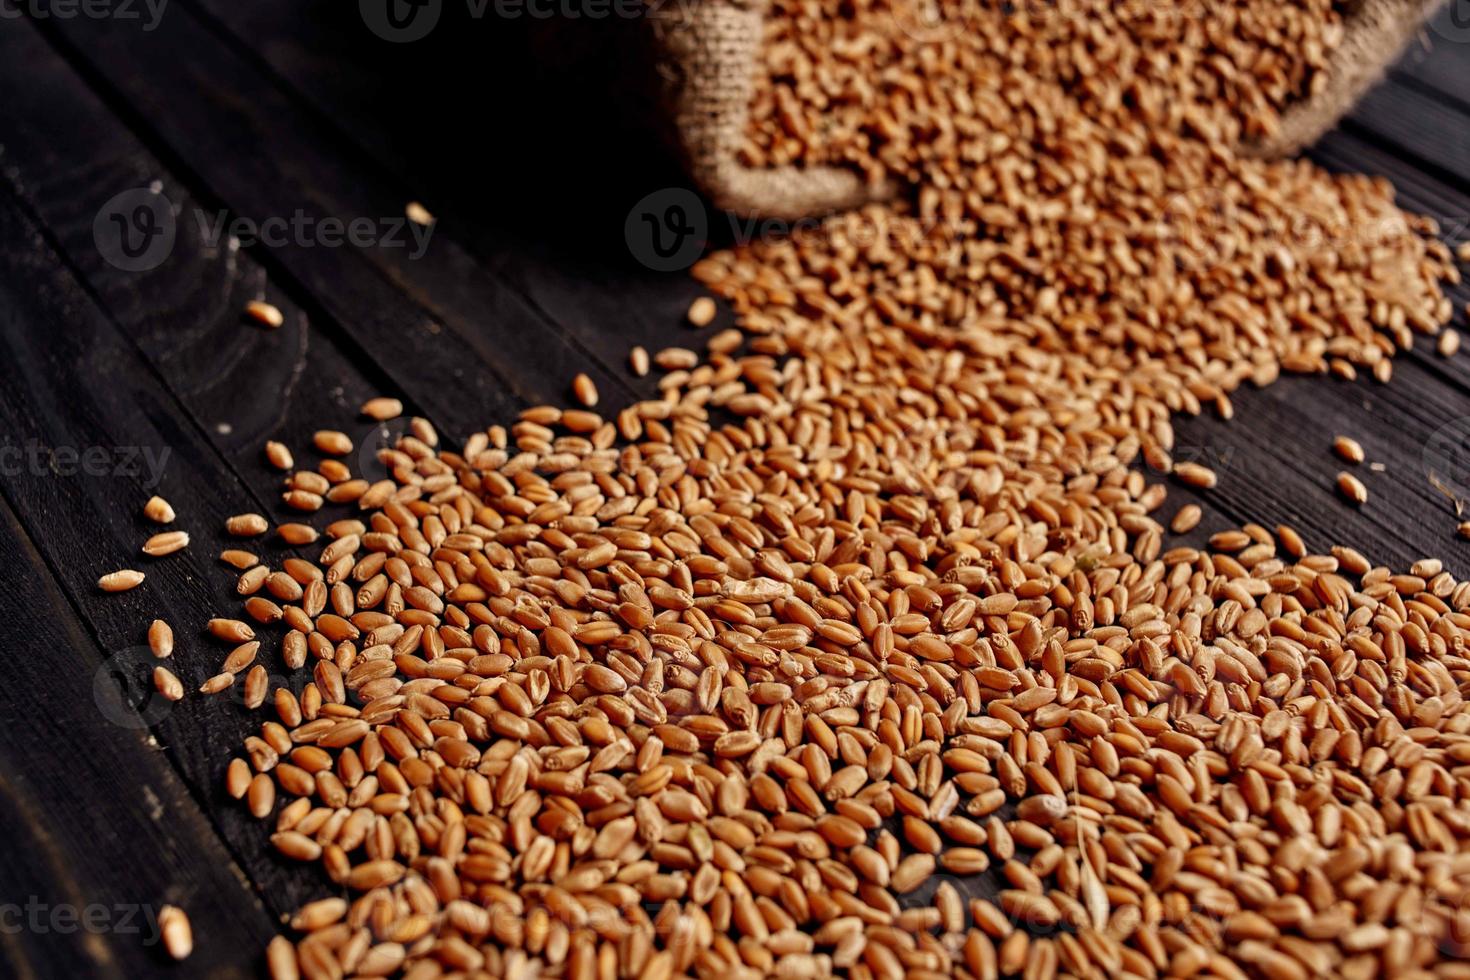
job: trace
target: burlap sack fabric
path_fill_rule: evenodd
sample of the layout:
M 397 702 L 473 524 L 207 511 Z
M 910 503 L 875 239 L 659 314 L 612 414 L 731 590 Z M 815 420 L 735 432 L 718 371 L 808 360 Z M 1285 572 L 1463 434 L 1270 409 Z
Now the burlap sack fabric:
M 1344 17 L 1344 38 L 1329 58 L 1325 73 L 1326 85 L 1320 92 L 1291 106 L 1283 113 L 1281 127 L 1276 135 L 1253 149 L 1261 155 L 1274 156 L 1291 154 L 1309 145 L 1333 126 L 1381 76 L 1429 16 L 1442 4 L 1444 0 L 1355 0 Z
M 660 5 L 651 18 L 660 87 L 678 151 L 690 177 L 715 206 L 741 215 L 791 219 L 848 209 L 892 193 L 891 187 L 871 187 L 854 172 L 831 167 L 751 169 L 739 163 L 736 155 L 745 131 L 753 90 L 753 74 L 767 6 L 765 0 L 681 0 Z
M 746 126 L 753 92 L 753 75 L 767 9 L 767 0 L 678 0 L 657 5 L 650 19 L 659 88 L 677 150 L 690 177 L 715 206 L 741 215 L 793 219 L 852 208 L 893 194 L 893 186 L 872 186 L 854 172 L 832 167 L 753 169 L 739 163 L 737 155 Z M 1281 128 L 1271 139 L 1251 148 L 1255 154 L 1286 155 L 1308 145 L 1335 123 L 1375 81 L 1442 0 L 1356 0 L 1345 13 L 1343 40 L 1330 58 L 1325 88 L 1291 107 L 1283 115 Z

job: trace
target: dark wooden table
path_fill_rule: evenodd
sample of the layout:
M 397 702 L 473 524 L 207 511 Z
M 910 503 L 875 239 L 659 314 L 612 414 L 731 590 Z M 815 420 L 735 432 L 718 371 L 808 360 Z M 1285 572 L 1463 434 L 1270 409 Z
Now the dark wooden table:
M 172 621 L 180 639 L 174 667 L 192 690 L 219 660 L 199 635 L 211 611 L 234 609 L 230 575 L 216 562 L 224 516 L 253 509 L 279 517 L 278 478 L 261 460 L 267 437 L 305 448 L 314 429 L 343 426 L 361 442 L 371 434 L 355 410 L 371 394 L 398 394 L 452 441 L 537 401 L 565 402 L 571 375 L 586 369 L 612 405 L 652 391 L 623 367 L 629 346 L 690 342 L 681 314 L 698 291 L 686 275 L 649 270 L 625 241 L 625 219 L 645 194 L 681 184 L 626 121 L 632 96 L 611 81 L 598 52 L 633 26 L 614 20 L 566 25 L 550 56 L 525 42 L 542 24 L 452 16 L 417 44 L 389 44 L 366 29 L 355 4 L 310 0 L 170 0 L 51 8 L 40 0 L 0 8 L 0 489 L 4 677 L 0 701 L 0 974 L 23 977 L 253 976 L 283 914 L 329 889 L 315 867 L 288 866 L 267 849 L 266 832 L 222 792 L 223 766 L 258 720 L 224 699 L 149 700 L 145 627 L 156 614 Z M 1314 546 L 1361 541 L 1372 559 L 1399 564 L 1438 554 L 1457 575 L 1470 574 L 1470 543 L 1456 540 L 1453 504 L 1429 483 L 1429 467 L 1470 498 L 1470 357 L 1442 360 L 1424 345 L 1396 361 L 1393 384 L 1295 378 L 1237 397 L 1234 422 L 1197 418 L 1180 423 L 1181 451 L 1217 468 L 1221 485 L 1203 496 L 1172 490 L 1170 509 L 1195 498 L 1208 514 L 1194 538 L 1245 521 L 1293 523 Z M 1349 119 L 1310 153 L 1326 167 L 1392 177 L 1407 207 L 1436 216 L 1452 244 L 1470 236 L 1470 10 L 1458 0 Z M 140 557 L 142 503 L 156 490 L 174 502 L 195 544 L 158 562 Z M 1357 511 L 1334 496 L 1333 434 L 1353 434 L 1384 471 L 1364 471 L 1373 498 Z M 155 940 L 156 909 L 169 902 L 189 910 L 198 950 L 183 968 L 170 968 Z M 96 590 L 99 574 L 129 564 L 148 571 L 144 587 L 113 597 Z M 401 223 L 406 202 L 419 199 L 440 217 L 424 250 Z M 263 296 L 286 313 L 283 328 L 267 332 L 242 320 L 244 303 Z M 1458 325 L 1470 291 L 1454 288 Z M 727 221 L 709 218 L 715 241 Z

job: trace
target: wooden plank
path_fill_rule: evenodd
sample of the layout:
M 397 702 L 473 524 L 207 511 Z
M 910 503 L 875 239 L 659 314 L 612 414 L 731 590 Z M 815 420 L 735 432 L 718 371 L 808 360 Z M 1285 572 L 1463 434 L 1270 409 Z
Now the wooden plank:
M 323 221 L 368 221 L 371 235 L 391 234 L 403 241 L 401 225 L 409 189 L 377 176 L 373 163 L 322 138 L 321 125 L 262 79 L 239 55 L 181 8 L 145 35 L 103 20 L 77 18 L 36 21 L 80 69 L 90 84 L 109 93 L 113 106 L 199 198 L 262 227 L 288 228 L 258 243 L 258 257 L 275 278 L 312 297 L 406 390 L 418 378 L 417 401 L 435 417 L 449 419 L 470 403 L 502 418 L 528 402 L 566 399 L 566 384 L 583 368 L 610 394 L 620 390 L 622 379 L 603 370 L 560 329 L 471 260 L 437 225 L 426 248 L 326 246 Z
M 0 852 L 0 960 L 8 976 L 20 978 L 53 976 L 135 978 L 165 973 L 168 961 L 157 941 L 157 912 L 162 903 L 177 904 L 189 913 L 197 945 L 187 967 L 192 976 L 243 977 L 257 975 L 255 950 L 274 934 L 275 925 L 197 804 L 135 714 L 119 713 L 120 703 L 109 699 L 111 665 L 130 665 L 137 651 L 108 652 L 87 635 L 7 503 L 0 499 L 0 549 L 6 568 L 6 588 L 0 591 L 0 616 L 7 625 L 7 683 L 0 686 L 0 712 L 8 721 L 0 730 L 0 830 L 7 844 Z
M 204 208 L 97 98 L 33 28 L 18 23 L 0 36 L 0 67 L 29 79 L 0 104 L 0 130 L 16 134 L 7 147 L 17 192 L 98 304 L 136 345 L 161 379 L 189 410 L 197 425 L 259 499 L 284 514 L 278 502 L 281 475 L 263 465 L 260 448 L 268 438 L 294 446 L 300 465 L 312 466 L 311 434 L 320 427 L 342 428 L 368 451 L 357 456 L 369 461 L 379 427 L 358 418 L 359 405 L 374 394 L 394 394 L 414 406 L 415 396 L 401 389 L 325 314 L 312 315 L 274 280 L 250 253 L 212 245 L 196 221 L 181 219 L 171 252 L 152 270 L 130 271 L 111 264 L 100 251 L 94 224 L 119 188 L 144 188 L 156 182 L 163 197 L 182 215 Z M 283 311 L 286 325 L 272 332 L 241 315 L 247 301 L 265 296 Z M 410 386 L 421 395 L 431 390 L 431 380 L 409 376 Z M 465 405 L 450 420 L 467 426 L 474 415 Z
M 1443 99 L 1391 77 L 1367 93 L 1342 126 L 1347 131 L 1381 145 L 1403 159 L 1412 168 L 1422 170 L 1461 191 L 1470 186 L 1470 114 Z
M 694 345 L 703 341 L 684 326 L 683 314 L 702 289 L 680 272 L 662 273 L 644 266 L 630 251 L 624 226 L 634 205 L 650 193 L 689 186 L 653 137 L 633 125 L 637 112 L 610 52 L 626 51 L 637 42 L 639 24 L 562 20 L 548 28 L 555 45 L 536 35 L 531 18 L 497 19 L 493 9 L 479 21 L 446 4 L 444 19 L 429 37 L 412 44 L 388 44 L 366 30 L 355 6 L 307 6 L 282 0 L 242 4 L 221 0 L 189 0 L 189 6 L 237 46 L 325 128 L 420 194 L 447 218 L 442 232 L 566 331 L 575 341 L 621 375 L 630 346 Z M 463 125 L 463 103 L 445 92 L 517 92 L 516 97 L 497 99 L 483 129 Z M 724 240 L 748 228 L 706 209 L 703 219 L 710 240 Z M 509 143 L 501 152 L 483 153 L 487 138 Z M 712 330 L 729 324 L 731 314 L 723 308 Z M 624 377 L 644 396 L 652 386 Z
M 1392 77 L 1401 80 L 1412 79 L 1463 108 L 1470 107 L 1470 4 L 1462 0 L 1449 0 L 1430 18 L 1418 39 L 1410 44 L 1391 72 Z
M 1230 426 L 1208 418 L 1180 422 L 1181 445 L 1222 469 L 1222 487 L 1202 496 L 1212 508 L 1211 518 L 1191 539 L 1200 541 L 1206 532 L 1250 517 L 1265 522 L 1290 519 L 1316 544 L 1359 538 L 1373 557 L 1403 563 L 1425 552 L 1446 553 L 1460 546 L 1450 543 L 1441 511 L 1426 509 L 1439 502 L 1425 489 L 1417 458 L 1426 435 L 1457 411 L 1455 397 L 1426 361 L 1421 371 L 1401 366 L 1397 383 L 1389 388 L 1293 378 L 1265 392 L 1244 392 L 1238 400 L 1238 420 Z M 38 180 L 43 191 L 28 196 L 55 231 L 107 307 L 129 331 L 145 322 L 151 304 L 178 305 L 170 321 L 171 329 L 187 331 L 209 305 L 187 291 L 186 275 L 128 285 L 100 266 L 86 267 L 86 228 L 62 203 L 68 191 L 86 187 L 88 170 L 72 161 L 89 158 L 84 136 L 104 113 L 50 141 L 23 136 L 22 149 L 7 143 L 30 187 Z M 1335 499 L 1330 476 L 1339 466 L 1326 452 L 1326 443 L 1336 430 L 1358 435 L 1389 468 L 1380 477 L 1367 477 L 1375 496 L 1360 514 Z M 544 276 L 542 283 L 573 282 L 590 266 L 577 266 L 575 257 L 536 255 L 523 261 L 513 254 L 493 256 L 504 275 Z M 607 314 L 595 281 L 584 290 L 558 292 L 568 313 L 594 320 Z M 124 142 L 103 144 L 116 149 L 115 169 L 141 177 L 153 172 L 154 163 Z M 302 266 L 266 255 L 267 266 L 282 268 L 288 289 L 299 291 L 311 308 L 318 280 L 292 275 Z M 177 150 L 180 172 L 208 189 L 216 186 L 193 161 L 181 139 L 171 135 L 164 144 Z M 155 364 L 170 353 L 171 330 L 138 339 Z M 387 368 L 423 390 L 435 380 L 394 359 Z M 661 297 L 687 285 L 682 281 L 650 276 L 645 288 Z M 197 353 L 229 339 L 219 330 L 191 339 Z M 32 104 L 32 122 L 51 110 L 75 107 L 69 102 Z M 238 388 L 240 402 L 267 395 L 268 385 Z M 163 91 L 162 81 L 130 81 L 130 92 Z M 485 243 L 499 241 L 495 224 L 466 221 L 476 229 L 485 228 Z M 219 402 L 234 394 L 228 385 L 200 389 Z M 439 398 L 447 410 L 465 412 L 469 399 Z M 237 377 L 247 379 L 270 364 L 242 363 Z M 497 419 L 493 409 L 473 405 L 475 423 Z M 26 498 L 44 516 L 48 502 L 39 495 Z M 222 98 L 219 88 L 206 88 L 200 99 Z M 649 319 L 651 337 L 668 327 Z M 335 297 L 319 304 L 324 311 L 343 301 Z M 235 300 L 215 298 L 214 304 L 225 310 Z M 1175 490 L 1173 505 L 1191 494 Z M 231 94 L 248 99 L 252 90 L 239 89 Z M 37 77 L 27 68 L 13 79 Z M 660 299 L 677 313 L 681 303 Z M 209 372 L 199 371 L 200 382 L 209 385 Z M 1465 563 L 1451 560 L 1451 567 L 1462 572 Z M 476 254 L 476 269 L 490 260 Z M 105 187 L 113 170 L 101 170 Z M 257 828 L 247 827 L 244 834 L 260 836 Z M 65 506 L 48 513 L 71 514 Z M 40 359 L 33 351 L 25 363 Z
M 206 441 L 154 371 L 101 314 L 9 194 L 0 194 L 0 351 L 10 370 L 0 393 L 0 424 L 9 502 L 101 649 L 129 652 L 119 665 L 135 693 L 147 691 L 152 664 L 137 655 L 149 621 L 160 616 L 173 625 L 179 646 L 170 666 L 191 692 L 217 669 L 227 649 L 205 636 L 206 621 L 218 611 L 234 609 L 232 579 L 212 558 L 226 544 L 222 529 L 226 516 L 261 506 L 248 488 L 232 477 L 223 457 Z M 261 720 L 226 696 L 211 699 L 192 695 L 162 713 L 152 728 L 160 743 L 276 916 L 324 890 L 317 873 L 288 865 L 266 850 L 267 830 L 224 795 L 221 784 L 225 763 Z M 194 541 L 188 550 L 155 561 L 138 553 L 142 540 L 159 528 L 141 518 L 143 502 L 155 491 L 174 501 L 179 517 L 174 526 L 189 531 Z M 131 592 L 108 596 L 96 587 L 98 576 L 120 567 L 137 567 L 148 574 L 144 584 Z M 280 661 L 268 640 L 261 660 L 280 675 Z M 304 679 L 276 677 L 275 683 L 300 687 Z M 64 619 L 74 613 L 54 608 L 48 613 Z

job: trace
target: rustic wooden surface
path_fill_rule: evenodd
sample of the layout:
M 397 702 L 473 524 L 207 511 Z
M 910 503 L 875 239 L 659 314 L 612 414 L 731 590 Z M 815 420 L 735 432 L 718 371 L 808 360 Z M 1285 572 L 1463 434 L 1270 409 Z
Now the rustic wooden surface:
M 354 409 L 370 394 L 397 394 L 453 441 L 534 401 L 565 402 L 571 374 L 586 369 L 613 406 L 653 390 L 624 368 L 627 348 L 692 342 L 681 316 L 697 289 L 685 275 L 645 269 L 626 247 L 623 222 L 637 200 L 680 181 L 626 122 L 638 112 L 605 76 L 596 31 L 628 31 L 627 23 L 572 24 L 557 47 L 558 74 L 527 55 L 527 22 L 451 21 L 417 44 L 390 45 L 366 31 L 354 4 L 312 0 L 171 0 L 160 17 L 47 16 L 40 0 L 20 19 L 0 19 L 0 550 L 7 568 L 0 604 L 9 674 L 0 694 L 0 973 L 10 976 L 252 975 L 280 916 L 330 888 L 316 869 L 288 866 L 266 848 L 266 832 L 222 793 L 223 766 L 254 722 L 237 703 L 191 698 L 173 707 L 147 697 L 146 622 L 163 614 L 181 638 L 174 668 L 192 689 L 220 655 L 200 634 L 210 611 L 232 609 L 232 578 L 215 561 L 224 514 L 253 509 L 279 516 L 277 477 L 260 459 L 267 437 L 306 449 L 312 430 L 329 424 L 371 441 Z M 1293 523 L 1314 546 L 1352 540 L 1374 559 L 1399 564 L 1438 554 L 1458 576 L 1470 574 L 1470 544 L 1454 538 L 1454 507 L 1427 479 L 1426 447 L 1450 484 L 1470 486 L 1470 360 L 1442 360 L 1426 344 L 1397 360 L 1392 384 L 1294 378 L 1238 396 L 1234 422 L 1203 417 L 1179 423 L 1181 450 L 1218 469 L 1221 485 L 1204 496 L 1173 489 L 1169 509 L 1196 499 L 1208 516 L 1191 540 L 1244 521 Z M 1452 244 L 1470 238 L 1470 17 L 1458 0 L 1341 128 L 1310 152 L 1325 167 L 1390 176 L 1406 206 L 1436 216 Z M 420 200 L 441 218 L 420 257 L 407 248 L 328 246 L 298 237 L 231 248 L 195 216 L 400 219 L 407 200 Z M 178 238 L 165 261 L 147 272 L 123 272 L 100 255 L 93 223 L 115 194 L 152 185 L 174 205 Z M 196 541 L 188 552 L 155 562 L 136 554 L 154 476 Z M 1329 441 L 1339 431 L 1357 437 L 1383 472 L 1363 471 L 1373 496 L 1359 511 L 1335 497 Z M 161 904 L 182 904 L 193 918 L 198 951 L 184 968 L 171 968 L 152 937 Z M 127 564 L 146 570 L 148 582 L 125 596 L 101 596 L 97 575 Z M 239 310 L 257 296 L 279 305 L 288 322 L 272 333 L 244 324 Z M 1454 289 L 1460 329 L 1470 289 Z M 710 238 L 728 237 L 728 222 L 712 219 Z

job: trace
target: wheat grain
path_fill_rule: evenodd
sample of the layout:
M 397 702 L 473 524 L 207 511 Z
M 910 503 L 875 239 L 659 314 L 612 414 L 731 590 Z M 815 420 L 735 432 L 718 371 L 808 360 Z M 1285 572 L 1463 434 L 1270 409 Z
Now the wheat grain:
M 573 395 L 579 403 L 590 408 L 598 404 L 599 398 L 598 389 L 590 377 L 584 373 L 579 373 L 574 378 L 572 384 Z
M 360 410 L 363 415 L 378 421 L 387 421 L 397 418 L 402 415 L 404 409 L 402 401 L 396 398 L 386 397 L 375 397 L 364 403 Z
M 160 935 L 165 949 L 170 957 L 177 961 L 182 961 L 192 953 L 194 942 L 191 925 L 187 915 L 181 908 L 166 904 L 159 909 L 157 920 Z
M 245 311 L 246 315 L 258 323 L 270 329 L 277 329 L 284 324 L 284 316 L 282 311 L 272 304 L 262 301 L 252 301 L 246 304 Z
M 226 533 L 232 536 L 241 537 L 249 537 L 262 535 L 268 530 L 269 524 L 263 516 L 253 513 L 248 513 L 233 516 L 227 519 L 225 526 Z
M 155 495 L 146 502 L 143 511 L 146 518 L 157 523 L 171 523 L 176 517 L 174 509 L 164 498 Z
M 1351 474 L 1344 471 L 1338 474 L 1336 480 L 1337 487 L 1344 497 L 1356 505 L 1362 505 L 1367 501 L 1368 493 L 1366 486 L 1357 478 Z
M 103 575 L 98 581 L 99 588 L 106 592 L 118 592 L 130 590 L 141 584 L 145 579 L 144 573 L 129 569 L 125 569 Z
M 270 464 L 280 470 L 288 471 L 294 468 L 294 460 L 289 448 L 280 442 L 268 441 L 265 446 L 265 455 Z
M 706 296 L 702 296 L 695 299 L 691 304 L 686 315 L 688 321 L 694 328 L 703 328 L 712 322 L 717 312 L 717 308 L 714 300 Z
M 1360 444 L 1350 437 L 1339 435 L 1333 440 L 1333 450 L 1343 460 L 1353 463 L 1361 463 L 1365 458 L 1365 454 Z
M 169 531 L 151 536 L 143 545 L 141 550 L 144 554 L 154 557 L 162 557 L 186 548 L 190 540 L 189 534 L 184 531 Z

